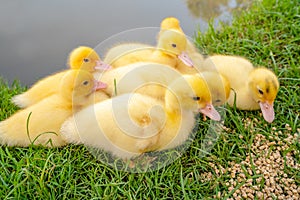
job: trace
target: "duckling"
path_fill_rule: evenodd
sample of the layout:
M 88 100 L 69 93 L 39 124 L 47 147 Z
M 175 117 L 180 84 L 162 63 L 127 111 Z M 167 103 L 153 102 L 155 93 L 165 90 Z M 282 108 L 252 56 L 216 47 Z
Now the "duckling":
M 207 68 L 212 70 L 215 69 L 229 80 L 232 90 L 228 100 L 228 104 L 233 107 L 235 94 L 236 94 L 236 108 L 243 110 L 254 110 L 261 109 L 263 116 L 266 121 L 270 123 L 274 120 L 275 116 L 273 106 L 273 104 L 279 89 L 279 83 L 278 79 L 274 73 L 268 69 L 262 67 L 254 68 L 252 64 L 246 59 L 240 57 L 232 56 L 215 55 L 210 57 L 205 60 L 203 65 Z
M 164 99 L 166 87 L 174 80 L 182 75 L 176 70 L 168 65 L 158 63 L 146 62 L 138 62 L 140 63 L 135 63 L 111 70 L 104 73 L 102 75 L 98 80 L 107 83 L 107 87 L 103 90 L 110 96 L 114 96 L 122 94 L 136 92 L 140 93 L 162 100 Z
M 202 55 L 191 41 L 186 38 L 186 53 L 187 55 L 191 60 L 193 64 L 193 67 L 187 67 L 187 64 L 184 62 L 178 62 L 178 64 L 175 68 L 183 74 L 191 74 L 198 73 L 203 70 L 201 70 L 202 64 L 204 60 L 203 56 Z M 161 24 L 161 29 L 166 29 L 177 30 L 183 33 L 182 29 L 178 20 L 179 19 L 177 19 L 173 17 L 168 17 L 163 20 Z
M 139 62 L 153 62 L 165 64 L 169 65 L 175 68 L 180 61 L 190 67 L 194 66 L 191 60 L 185 52 L 187 43 L 186 37 L 180 27 L 169 29 L 165 29 L 165 20 L 163 20 L 161 24 L 161 29 L 158 35 L 158 39 L 156 47 L 154 47 L 147 45 L 134 44 L 129 43 L 114 47 L 108 51 L 104 60 L 111 61 L 110 64 L 115 68 L 127 65 L 132 63 Z M 116 53 L 120 52 L 120 55 L 116 55 Z M 180 22 L 176 19 L 178 23 Z
M 61 131 L 64 137 L 68 142 L 77 144 L 82 143 L 90 147 L 99 148 L 110 152 L 115 156 L 126 160 L 149 151 L 158 151 L 173 148 L 185 142 L 189 136 L 195 124 L 195 113 L 201 112 L 214 120 L 220 121 L 220 115 L 215 109 L 212 104 L 210 92 L 204 80 L 198 75 L 185 75 L 179 77 L 170 84 L 165 95 L 165 101 L 161 101 L 143 94 L 135 93 L 129 93 L 117 96 L 88 107 L 80 111 L 68 119 L 62 126 Z
M 94 92 L 99 89 L 102 89 L 102 85 L 95 81 L 93 77 L 89 72 L 82 70 L 70 70 L 64 74 L 59 84 L 59 91 L 58 93 L 48 97 L 31 106 L 19 111 L 4 121 L 0 122 L 0 144 L 4 145 L 25 147 L 31 145 L 31 144 L 57 147 L 65 145 L 66 143 L 61 136 L 60 129 L 63 122 L 75 112 L 87 105 L 92 104 L 94 100 Z
M 23 93 L 15 96 L 11 99 L 13 103 L 21 108 L 25 108 L 34 104 L 58 91 L 60 81 L 65 74 L 69 70 L 65 70 L 49 76 L 42 79 L 33 85 L 30 89 Z M 80 46 L 71 52 L 68 60 L 68 64 L 71 69 L 80 69 L 85 70 L 92 73 L 96 73 L 98 71 L 104 71 L 110 69 L 110 66 L 101 61 L 98 55 L 92 48 L 84 46 Z

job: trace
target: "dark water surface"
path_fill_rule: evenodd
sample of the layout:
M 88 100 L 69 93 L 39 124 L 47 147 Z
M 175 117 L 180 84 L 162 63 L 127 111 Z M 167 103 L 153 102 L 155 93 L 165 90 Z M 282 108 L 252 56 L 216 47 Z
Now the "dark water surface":
M 121 32 L 132 29 L 146 27 L 159 27 L 161 20 L 172 15 L 180 20 L 182 28 L 187 35 L 192 37 L 199 28 L 203 33 L 207 28 L 207 22 L 211 17 L 215 17 L 216 26 L 220 20 L 230 22 L 232 17 L 231 14 L 232 10 L 236 8 L 246 6 L 249 1 L 241 0 L 165 0 L 161 1 L 157 0 L 111 0 L 107 1 L 101 0 L 53 0 L 49 1 L 43 0 L 0 0 L 0 75 L 11 83 L 14 79 L 19 79 L 23 85 L 29 86 L 41 78 L 47 75 L 66 68 L 66 63 L 69 52 L 74 48 L 80 45 L 86 45 L 97 48 L 98 53 L 102 56 L 109 46 L 115 43 L 122 42 L 121 38 L 126 41 L 138 41 L 142 42 L 146 41 L 155 42 L 153 35 L 157 29 L 152 29 L 153 33 L 146 34 L 148 29 L 144 30 L 143 34 L 139 33 L 130 38 L 113 37 Z M 126 33 L 132 34 L 132 30 Z

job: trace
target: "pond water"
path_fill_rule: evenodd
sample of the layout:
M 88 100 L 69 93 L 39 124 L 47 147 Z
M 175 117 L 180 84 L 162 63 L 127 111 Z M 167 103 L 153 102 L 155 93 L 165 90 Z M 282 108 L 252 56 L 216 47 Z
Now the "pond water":
M 221 21 L 230 22 L 232 17 L 232 10 L 248 6 L 250 0 L 163 0 L 165 1 L 133 0 L 128 1 L 120 0 L 113 0 L 105 1 L 91 0 L 87 1 L 79 0 L 53 0 L 49 1 L 31 0 L 24 1 L 18 0 L 0 0 L 0 58 L 1 62 L 0 67 L 0 75 L 10 83 L 15 79 L 19 79 L 22 85 L 31 85 L 39 79 L 47 75 L 66 68 L 66 62 L 69 52 L 74 48 L 80 45 L 87 45 L 93 47 L 98 46 L 97 50 L 101 57 L 109 46 L 98 44 L 103 44 L 111 38 L 109 45 L 122 42 L 118 37 L 110 37 L 127 30 L 132 30 L 126 33 L 133 33 L 132 29 L 146 27 L 159 27 L 161 20 L 172 15 L 180 20 L 182 28 L 187 35 L 191 37 L 199 30 L 204 33 L 208 25 L 207 21 L 214 17 L 215 26 Z M 132 34 L 133 38 L 128 38 L 128 40 L 144 41 L 155 41 L 155 37 L 150 34 L 142 34 L 138 32 L 136 35 Z

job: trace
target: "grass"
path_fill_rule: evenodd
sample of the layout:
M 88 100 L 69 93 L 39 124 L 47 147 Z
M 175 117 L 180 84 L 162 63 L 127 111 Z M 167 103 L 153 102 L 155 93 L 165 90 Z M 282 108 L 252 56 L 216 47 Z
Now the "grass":
M 199 122 L 200 128 L 193 143 L 180 159 L 156 171 L 138 174 L 115 170 L 95 159 L 85 147 L 81 146 L 69 145 L 63 148 L 54 148 L 50 149 L 32 146 L 28 148 L 13 148 L 4 146 L 0 148 L 0 199 L 103 199 L 212 199 L 218 196 L 222 198 L 232 197 L 226 184 L 230 178 L 230 174 L 226 171 L 220 175 L 213 166 L 230 167 L 230 162 L 241 163 L 251 151 L 251 147 L 255 141 L 255 135 L 259 133 L 271 138 L 274 127 L 285 134 L 280 135 L 280 139 L 284 140 L 288 134 L 299 133 L 300 91 L 300 71 L 299 67 L 300 55 L 300 4 L 298 0 L 285 1 L 264 0 L 260 3 L 254 3 L 251 9 L 235 18 L 231 26 L 223 26 L 218 29 L 211 28 L 204 34 L 199 32 L 195 39 L 199 47 L 204 53 L 211 54 L 215 53 L 244 56 L 256 65 L 261 65 L 273 69 L 280 79 L 281 87 L 275 103 L 276 120 L 271 124 L 266 123 L 258 111 L 247 112 L 235 110 L 227 107 L 225 126 L 229 129 L 221 135 L 209 154 L 203 157 L 203 153 L 200 148 L 205 134 L 208 128 L 208 122 Z M 16 82 L 9 86 L 2 80 L 0 86 L 0 120 L 7 118 L 18 109 L 10 103 L 10 98 L 26 89 Z M 300 171 L 285 165 L 284 171 L 295 180 L 298 188 L 300 184 Z M 300 163 L 299 152 L 300 145 L 298 140 L 291 144 L 289 149 L 282 152 L 282 156 L 297 149 L 298 153 L 293 154 L 296 162 Z M 208 179 L 203 178 L 203 174 L 212 174 Z M 245 121 L 249 122 L 252 126 L 245 126 Z M 292 128 L 287 131 L 286 124 Z M 242 181 L 235 189 L 244 184 Z

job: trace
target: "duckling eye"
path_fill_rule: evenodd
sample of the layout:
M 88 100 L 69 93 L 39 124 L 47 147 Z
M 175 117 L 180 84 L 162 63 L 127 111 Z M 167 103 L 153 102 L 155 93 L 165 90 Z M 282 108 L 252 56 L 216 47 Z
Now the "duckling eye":
M 195 96 L 194 98 L 193 96 L 193 100 L 198 101 L 200 100 L 200 97 L 199 96 Z
M 265 93 L 260 89 L 258 89 L 258 92 L 262 95 Z
M 85 81 L 84 80 L 83 85 L 85 85 L 85 86 L 89 84 L 89 81 Z
M 217 103 L 220 103 L 221 101 L 222 100 L 218 99 L 214 101 Z
M 85 62 L 89 62 L 89 59 L 88 58 L 84 58 L 83 61 Z
M 177 46 L 177 45 L 173 43 L 172 45 L 171 43 L 172 47 L 176 48 Z

